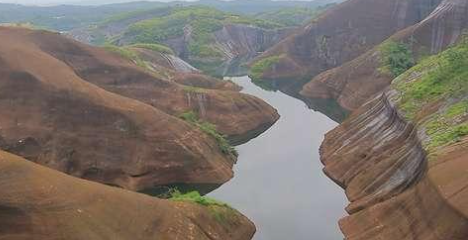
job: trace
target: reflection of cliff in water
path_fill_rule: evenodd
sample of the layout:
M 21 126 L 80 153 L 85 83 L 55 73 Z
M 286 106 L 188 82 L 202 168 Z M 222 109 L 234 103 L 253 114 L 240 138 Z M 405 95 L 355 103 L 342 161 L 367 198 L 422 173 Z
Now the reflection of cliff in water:
M 268 91 L 280 91 L 288 95 L 301 100 L 306 103 L 309 108 L 315 111 L 319 111 L 327 116 L 331 119 L 337 122 L 341 122 L 349 115 L 349 111 L 343 108 L 333 99 L 313 99 L 307 98 L 299 94 L 299 93 L 302 88 L 308 81 L 308 79 L 297 81 L 286 80 L 269 80 L 265 81 L 259 80 L 252 80 L 253 83 L 262 88 Z
M 247 63 L 249 62 L 257 56 L 257 54 L 247 54 L 249 55 L 238 56 L 223 64 L 217 72 L 223 76 L 237 77 L 244 76 L 248 75 L 249 69 Z

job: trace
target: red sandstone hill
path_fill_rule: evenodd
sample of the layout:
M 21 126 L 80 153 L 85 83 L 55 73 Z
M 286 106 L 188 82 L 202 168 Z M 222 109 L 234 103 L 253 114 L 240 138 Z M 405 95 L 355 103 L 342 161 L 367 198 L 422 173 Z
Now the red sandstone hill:
M 218 83 L 218 87 L 213 86 L 214 79 L 199 75 L 193 82 L 211 82 L 211 84 L 194 84 L 202 87 L 217 88 L 213 89 L 187 87 L 187 82 L 194 79 L 194 74 L 184 74 L 174 77 L 175 81 L 157 76 L 151 72 L 139 67 L 133 61 L 120 57 L 117 53 L 108 52 L 102 49 L 86 45 L 53 33 L 31 32 L 27 39 L 43 50 L 69 66 L 81 79 L 99 86 L 108 91 L 144 102 L 174 116 L 178 116 L 188 111 L 193 111 L 198 114 L 201 119 L 216 125 L 219 132 L 239 142 L 245 141 L 269 127 L 279 118 L 277 111 L 259 98 L 234 91 L 218 91 L 220 87 L 226 90 L 239 90 L 234 87 L 221 87 L 226 83 Z M 186 85 L 177 84 L 176 81 Z
M 304 96 L 310 98 L 329 98 L 336 99 L 340 105 L 347 109 L 352 110 L 360 106 L 373 95 L 380 92 L 389 85 L 393 77 L 392 75 L 381 71 L 383 55 L 381 46 L 377 46 L 364 54 L 336 68 L 324 72 L 312 79 L 312 81 L 305 85 L 301 93 Z M 427 18 L 409 27 L 394 34 L 390 39 L 392 41 L 405 43 L 411 47 L 414 58 L 418 59 L 421 55 L 434 54 L 439 52 L 456 42 L 463 33 L 464 30 L 468 28 L 468 1 L 464 0 L 444 0 Z
M 338 66 L 357 57 L 383 41 L 399 30 L 419 22 L 432 12 L 441 0 L 405 0 L 399 1 L 377 0 L 349 0 L 326 11 L 311 23 L 306 26 L 299 32 L 287 38 L 260 56 L 257 61 L 270 56 L 281 56 L 280 62 L 264 72 L 262 78 L 274 78 L 278 79 L 312 77 L 324 71 Z
M 104 239 L 127 240 L 179 239 L 184 240 L 194 239 L 207 240 L 240 240 L 251 239 L 255 231 L 253 224 L 247 219 L 234 210 L 227 207 L 215 205 L 207 206 L 186 202 L 178 202 L 154 198 L 144 195 L 75 178 L 30 162 L 22 158 L 0 151 L 0 193 L 0 239 L 17 240 L 100 240 Z
M 180 85 L 155 78 L 125 60 L 101 50 L 76 43 L 54 33 L 2 27 L 0 31 L 0 108 L 2 113 L 0 117 L 0 147 L 35 162 L 74 176 L 92 180 L 136 191 L 145 190 L 168 184 L 219 185 L 229 180 L 233 174 L 231 168 L 235 159 L 221 150 L 216 140 L 195 127 L 148 104 L 118 94 L 156 98 L 167 106 L 178 107 L 183 89 Z M 206 113 L 219 109 L 227 111 L 226 106 L 236 110 L 237 116 L 245 109 L 254 109 L 254 117 L 266 112 L 276 113 L 262 101 L 236 92 L 207 90 Z M 239 117 L 240 121 L 230 120 L 240 124 L 255 122 L 250 118 Z M 223 96 L 223 102 L 218 102 L 218 95 Z M 103 85 L 107 90 L 94 84 Z

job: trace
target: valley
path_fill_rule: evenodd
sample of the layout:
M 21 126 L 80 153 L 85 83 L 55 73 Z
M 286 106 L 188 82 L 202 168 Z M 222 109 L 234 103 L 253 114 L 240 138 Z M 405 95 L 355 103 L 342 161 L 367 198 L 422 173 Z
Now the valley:
M 0 4 L 0 104 L 0 163 L 0 239 L 155 239 L 264 240 L 339 240 L 466 240 L 468 236 L 468 0 L 365 0 L 292 2 L 203 0 L 199 2 L 135 2 L 94 6 L 63 5 L 47 7 Z

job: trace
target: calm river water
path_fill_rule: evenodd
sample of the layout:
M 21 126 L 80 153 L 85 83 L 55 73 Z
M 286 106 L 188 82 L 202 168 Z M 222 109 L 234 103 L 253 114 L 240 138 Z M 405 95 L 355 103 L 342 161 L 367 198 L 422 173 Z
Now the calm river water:
M 263 90 L 252 83 L 248 77 L 239 77 L 230 79 L 244 88 L 243 92 L 259 97 L 277 109 L 282 118 L 271 128 L 260 136 L 238 147 L 239 157 L 235 170 L 235 177 L 230 181 L 208 195 L 226 202 L 244 214 L 255 223 L 257 230 L 254 240 L 342 240 L 343 238 L 337 223 L 340 218 L 347 214 L 343 210 L 347 203 L 343 190 L 335 184 L 323 174 L 318 150 L 325 133 L 338 125 L 322 113 L 312 111 L 301 101 L 279 92 L 271 92 Z

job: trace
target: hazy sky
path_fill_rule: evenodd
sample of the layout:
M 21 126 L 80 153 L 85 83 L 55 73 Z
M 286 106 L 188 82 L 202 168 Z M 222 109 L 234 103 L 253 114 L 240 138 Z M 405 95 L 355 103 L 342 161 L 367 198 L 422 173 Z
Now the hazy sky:
M 46 5 L 67 4 L 82 4 L 91 5 L 89 4 L 95 5 L 111 3 L 129 2 L 136 1 L 142 1 L 140 0 L 0 0 L 0 3 L 13 3 L 29 5 Z M 174 1 L 172 0 L 148 0 L 151 1 L 156 1 L 163 2 Z M 187 1 L 195 1 L 193 0 L 184 0 Z
M 92 5 L 96 5 L 112 3 L 130 2 L 135 1 L 143 1 L 141 0 L 0 0 L 0 3 L 13 3 L 29 5 L 48 5 L 67 4 L 71 4 Z M 173 0 L 148 0 L 151 1 L 155 1 L 164 2 L 175 1 Z M 182 0 L 185 1 L 197 1 L 195 0 Z M 304 1 L 314 1 L 312 0 L 301 0 Z M 289 1 L 287 0 L 281 0 L 284 1 Z

